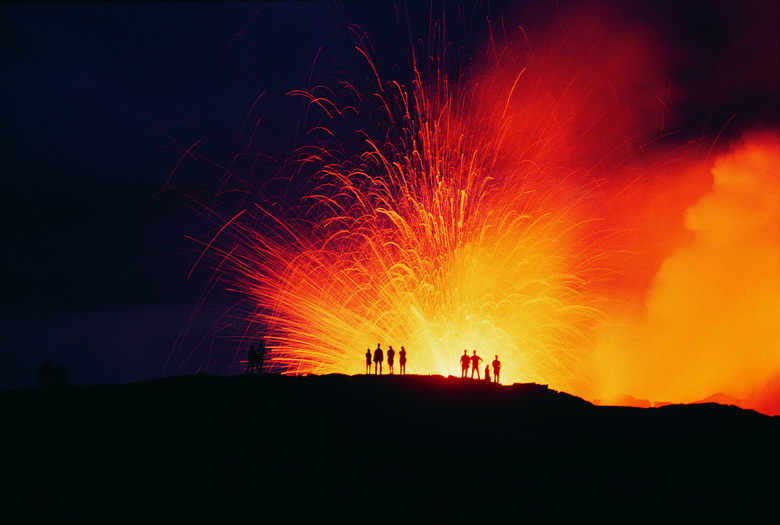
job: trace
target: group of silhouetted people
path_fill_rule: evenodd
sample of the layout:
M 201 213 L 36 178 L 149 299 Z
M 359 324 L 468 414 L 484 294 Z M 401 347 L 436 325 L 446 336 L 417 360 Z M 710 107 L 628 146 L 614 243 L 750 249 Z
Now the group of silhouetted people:
M 366 375 L 371 375 L 373 366 L 373 375 L 382 375 L 385 354 L 379 342 L 373 353 L 369 347 L 365 352 Z M 462 373 L 461 377 L 464 378 L 468 377 L 468 372 L 471 368 L 471 379 L 476 374 L 476 379 L 481 379 L 480 374 L 480 364 L 483 360 L 474 350 L 471 356 L 468 355 L 468 350 L 464 350 L 464 354 L 460 358 Z M 499 383 L 500 377 L 501 364 L 497 354 L 491 364 L 493 371 L 493 377 L 491 381 L 490 365 L 486 365 L 484 372 L 484 381 Z M 392 346 L 389 346 L 386 354 L 388 370 L 390 375 L 394 375 L 394 366 L 396 353 Z M 403 345 L 398 353 L 400 369 L 400 374 L 404 376 L 406 369 L 407 353 Z
M 262 373 L 266 349 L 265 339 L 260 339 L 258 346 L 250 345 L 247 355 L 247 366 L 244 373 Z M 470 377 L 480 379 L 480 365 L 483 360 L 474 349 L 470 357 L 466 349 L 463 354 L 460 358 L 462 372 L 461 377 L 466 379 L 471 368 L 471 373 Z M 373 353 L 369 347 L 365 352 L 366 375 L 370 375 L 373 363 L 374 369 L 374 375 L 382 375 L 385 354 L 379 342 Z M 491 381 L 490 365 L 485 365 L 484 376 L 484 381 L 499 383 L 501 364 L 497 354 L 492 362 L 493 376 Z M 386 355 L 389 374 L 393 376 L 396 353 L 392 346 L 389 346 Z M 400 367 L 399 371 L 400 375 L 406 375 L 407 351 L 402 345 L 398 355 Z M 49 369 L 51 365 L 47 363 L 49 367 L 41 366 L 41 376 L 51 376 Z M 52 380 L 44 380 L 43 383 L 50 383 Z
M 474 378 L 474 374 L 476 373 L 477 379 L 480 379 L 480 363 L 484 360 L 479 356 L 477 354 L 475 349 L 470 357 L 467 350 L 464 350 L 464 354 L 461 356 L 460 361 L 462 372 L 461 378 L 466 378 L 470 367 L 471 371 L 471 378 Z M 501 364 L 497 354 L 492 362 L 493 372 L 493 381 L 491 382 L 499 383 Z M 484 380 L 491 383 L 490 370 L 490 365 L 486 365 L 484 372 Z
M 250 372 L 257 373 L 262 373 L 265 355 L 265 341 L 261 339 L 256 349 L 254 345 L 250 345 L 247 355 L 247 366 L 245 370 L 245 374 Z
M 63 363 L 53 363 L 46 359 L 38 368 L 38 383 L 43 386 L 56 385 L 65 385 L 68 381 L 68 375 Z
M 366 375 L 371 374 L 371 366 L 373 361 L 374 367 L 374 374 L 382 375 L 382 368 L 385 355 L 379 342 L 372 355 L 371 348 L 367 349 L 365 356 L 366 362 Z M 402 345 L 398 353 L 400 370 L 399 371 L 401 375 L 405 375 L 407 358 L 407 352 Z M 390 376 L 394 374 L 395 351 L 392 346 L 389 346 L 387 352 L 387 362 Z

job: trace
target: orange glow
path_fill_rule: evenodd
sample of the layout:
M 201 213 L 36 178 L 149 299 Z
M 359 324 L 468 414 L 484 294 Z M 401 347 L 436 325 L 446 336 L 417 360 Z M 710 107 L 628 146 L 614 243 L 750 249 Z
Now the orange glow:
M 489 59 L 483 73 L 463 74 L 454 85 L 437 69 L 448 57 L 425 58 L 424 66 L 415 66 L 410 91 L 397 81 L 382 81 L 366 49 L 359 48 L 377 82 L 369 96 L 354 88 L 335 91 L 322 85 L 301 96 L 325 112 L 326 122 L 347 123 L 357 107 L 382 118 L 375 128 L 355 130 L 365 139 L 351 151 L 343 152 L 330 129 L 319 125 L 309 135 L 317 140 L 302 156 L 302 166 L 317 166 L 308 189 L 299 200 L 260 202 L 249 215 L 230 217 L 230 241 L 222 244 L 220 269 L 251 306 L 248 333 L 266 333 L 276 369 L 292 373 L 363 373 L 363 353 L 379 343 L 409 350 L 408 373 L 460 375 L 458 358 L 464 349 L 477 351 L 487 364 L 497 355 L 502 362 L 501 382 L 538 382 L 575 393 L 588 392 L 592 378 L 590 352 L 594 331 L 605 320 L 603 291 L 615 274 L 608 257 L 613 250 L 609 223 L 601 217 L 603 180 L 592 164 L 608 163 L 634 145 L 623 137 L 617 146 L 609 139 L 599 144 L 597 130 L 636 134 L 638 130 L 621 99 L 640 85 L 648 90 L 646 77 L 622 78 L 631 58 L 641 49 L 636 32 L 626 30 L 583 47 L 579 32 L 572 31 L 567 42 L 555 41 L 539 59 L 509 46 L 501 57 Z M 574 48 L 603 62 L 587 73 L 570 61 Z
M 750 137 L 732 151 L 717 158 L 712 169 L 712 189 L 686 211 L 685 225 L 692 233 L 692 241 L 666 258 L 656 275 L 641 314 L 603 332 L 597 360 L 603 398 L 608 401 L 624 394 L 655 401 L 694 402 L 720 392 L 741 401 L 742 406 L 759 408 L 766 413 L 780 414 L 777 391 L 780 374 L 780 203 L 780 136 L 775 132 Z
M 289 165 L 290 194 L 263 196 L 220 221 L 218 238 L 203 241 L 222 278 L 242 298 L 234 313 L 244 324 L 247 341 L 263 335 L 275 372 L 363 374 L 366 348 L 407 348 L 407 373 L 460 375 L 459 356 L 475 349 L 487 364 L 499 355 L 502 383 L 535 382 L 604 403 L 627 396 L 659 402 L 693 402 L 719 392 L 776 412 L 780 371 L 780 253 L 778 244 L 780 151 L 777 134 L 758 135 L 714 162 L 712 189 L 702 183 L 707 161 L 652 151 L 648 143 L 659 135 L 668 116 L 667 81 L 659 56 L 662 45 L 639 27 L 613 26 L 609 15 L 591 8 L 570 19 L 562 15 L 555 28 L 531 43 L 525 36 L 505 45 L 491 39 L 482 61 L 468 64 L 454 82 L 438 67 L 452 58 L 416 52 L 409 82 L 382 78 L 362 40 L 357 53 L 367 64 L 369 89 L 341 80 L 296 93 L 322 112 L 323 124 L 310 126 L 309 143 Z M 648 189 L 635 182 L 647 174 L 670 173 L 672 183 Z

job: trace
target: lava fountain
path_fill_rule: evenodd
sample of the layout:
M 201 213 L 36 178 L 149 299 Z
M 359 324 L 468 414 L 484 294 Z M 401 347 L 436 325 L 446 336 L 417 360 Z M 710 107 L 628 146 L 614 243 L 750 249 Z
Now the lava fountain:
M 237 156 L 221 171 L 219 195 L 199 210 L 214 226 L 211 235 L 201 236 L 199 264 L 210 268 L 235 299 L 223 319 L 230 332 L 243 334 L 233 347 L 232 372 L 238 371 L 247 346 L 262 336 L 268 341 L 270 370 L 282 373 L 363 373 L 365 349 L 405 347 L 409 355 L 407 373 L 459 375 L 459 355 L 476 350 L 487 365 L 497 354 L 502 362 L 501 382 L 537 382 L 587 398 L 622 394 L 665 395 L 664 391 L 642 382 L 643 372 L 659 365 L 650 352 L 641 360 L 625 345 L 640 347 L 635 336 L 605 350 L 604 334 L 636 333 L 623 309 L 633 312 L 665 258 L 638 243 L 617 208 L 637 216 L 648 196 L 630 196 L 631 182 L 645 177 L 647 166 L 671 171 L 696 159 L 655 153 L 652 144 L 670 122 L 668 52 L 656 37 L 637 25 L 610 22 L 611 10 L 598 11 L 591 5 L 571 16 L 557 15 L 551 37 L 543 31 L 537 45 L 524 30 L 508 37 L 491 31 L 483 54 L 470 58 L 448 41 L 443 21 L 431 23 L 428 44 L 410 42 L 408 73 L 396 66 L 393 78 L 384 78 L 366 34 L 351 26 L 356 56 L 364 67 L 363 81 L 355 83 L 346 74 L 288 94 L 304 103 L 303 142 L 271 176 L 260 161 L 244 174 Z M 231 202 L 229 212 L 213 203 L 220 199 Z M 671 401 L 684 401 L 681 391 L 670 391 Z M 717 381 L 701 385 L 715 389 Z
M 576 153 L 591 147 L 583 130 L 605 123 L 582 120 L 605 108 L 604 99 L 592 100 L 607 76 L 602 67 L 585 76 L 577 69 L 566 82 L 546 83 L 533 72 L 548 67 L 550 59 L 536 63 L 528 51 L 508 48 L 479 74 L 474 67 L 462 67 L 454 83 L 443 66 L 453 60 L 446 45 L 437 54 L 424 51 L 422 64 L 413 46 L 409 82 L 381 79 L 365 38 L 356 38 L 356 50 L 371 73 L 366 89 L 343 79 L 295 93 L 322 115 L 322 122 L 311 126 L 307 143 L 288 164 L 284 195 L 255 192 L 232 216 L 224 216 L 216 236 L 203 243 L 203 253 L 241 300 L 232 315 L 243 323 L 241 349 L 260 336 L 267 338 L 273 370 L 285 373 L 362 373 L 365 349 L 405 346 L 409 355 L 408 373 L 458 374 L 462 350 L 477 351 L 487 365 L 497 354 L 502 362 L 501 382 L 542 382 L 570 392 L 585 393 L 591 377 L 589 349 L 593 332 L 604 320 L 604 283 L 612 277 L 609 262 L 613 233 L 599 213 L 601 181 L 593 168 L 571 167 Z M 611 67 L 635 51 L 631 46 L 619 56 L 602 52 Z M 443 28 L 437 25 L 430 42 L 446 42 Z M 576 104 L 589 109 L 585 117 L 568 113 Z M 238 366 L 244 350 L 237 350 L 234 366 Z M 620 104 L 607 98 L 614 111 Z

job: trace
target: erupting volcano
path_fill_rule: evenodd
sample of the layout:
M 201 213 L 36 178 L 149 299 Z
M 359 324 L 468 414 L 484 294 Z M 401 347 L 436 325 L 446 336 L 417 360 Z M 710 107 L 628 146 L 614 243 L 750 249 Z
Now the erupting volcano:
M 729 154 L 715 138 L 698 136 L 670 147 L 667 138 L 676 133 L 668 49 L 653 31 L 597 7 L 557 14 L 554 24 L 512 28 L 500 17 L 484 22 L 491 32 L 470 55 L 449 38 L 447 16 L 431 18 L 427 40 L 407 30 L 408 62 L 383 72 L 367 34 L 349 25 L 361 82 L 342 74 L 286 94 L 305 103 L 300 146 L 287 154 L 281 170 L 238 160 L 261 157 L 251 150 L 235 156 L 221 169 L 219 193 L 195 203 L 213 226 L 195 241 L 199 244 L 198 265 L 212 268 L 234 303 L 223 319 L 225 329 L 237 335 L 231 372 L 239 372 L 248 345 L 262 336 L 268 342 L 270 369 L 284 374 L 363 373 L 363 352 L 379 344 L 409 351 L 408 373 L 457 375 L 462 350 L 475 351 L 488 362 L 499 355 L 502 383 L 537 382 L 589 399 L 613 400 L 625 395 L 657 401 L 694 402 L 718 391 L 775 414 L 779 404 L 760 392 L 780 374 L 780 230 L 780 144 L 776 130 L 750 135 Z M 248 118 L 244 128 L 257 130 L 264 123 Z

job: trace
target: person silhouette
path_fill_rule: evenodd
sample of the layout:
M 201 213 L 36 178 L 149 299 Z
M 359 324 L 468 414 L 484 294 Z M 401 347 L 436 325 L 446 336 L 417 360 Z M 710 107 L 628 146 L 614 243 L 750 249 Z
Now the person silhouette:
M 368 348 L 365 355 L 366 363 L 366 375 L 370 374 L 372 361 L 372 354 L 370 348 Z
M 262 374 L 263 370 L 264 361 L 266 348 L 264 339 L 260 339 L 257 350 L 256 354 L 256 358 L 255 362 L 258 373 Z
M 256 367 L 257 353 L 256 349 L 255 349 L 254 345 L 250 345 L 247 354 L 247 366 L 245 370 L 245 374 L 252 370 Z
M 480 373 L 479 368 L 480 364 L 483 359 L 476 354 L 476 350 L 473 350 L 473 354 L 470 358 L 471 363 L 472 367 L 471 378 L 475 377 L 473 376 L 475 371 L 477 375 L 477 379 L 480 379 Z
M 387 353 L 387 360 L 389 372 L 390 375 L 393 375 L 394 369 L 394 360 L 395 352 L 392 347 L 393 346 L 389 346 Z
M 43 361 L 40 365 L 38 369 L 38 383 L 42 386 L 48 386 L 54 384 L 54 375 L 55 375 L 53 363 L 47 359 Z
M 68 375 L 64 365 L 61 363 L 56 363 L 54 366 L 53 373 L 54 383 L 58 385 L 63 385 L 67 384 Z
M 399 361 L 400 369 L 399 371 L 401 375 L 405 375 L 405 369 L 407 358 L 407 353 L 404 347 L 402 346 L 400 351 L 399 354 Z
M 373 358 L 375 366 L 375 375 L 378 373 L 380 376 L 382 373 L 382 363 L 384 359 L 384 354 L 380 343 L 378 343 L 376 350 L 375 349 Z
M 493 369 L 494 381 L 495 383 L 499 383 L 499 378 L 501 366 L 501 363 L 498 358 L 498 355 L 495 355 L 495 358 L 492 363 Z
M 485 381 L 489 383 L 491 382 L 490 371 L 490 365 L 486 365 L 485 370 Z
M 461 376 L 462 378 L 466 378 L 471 360 L 470 359 L 467 353 L 467 350 L 464 350 L 464 353 L 462 357 L 461 355 L 460 361 L 462 370 L 462 374 Z

